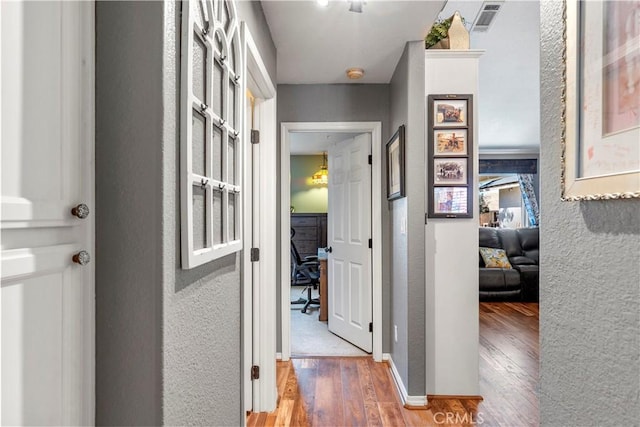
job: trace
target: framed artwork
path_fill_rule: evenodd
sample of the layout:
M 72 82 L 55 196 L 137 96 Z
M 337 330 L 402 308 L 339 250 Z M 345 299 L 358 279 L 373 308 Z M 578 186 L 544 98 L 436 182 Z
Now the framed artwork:
M 433 208 L 434 214 L 446 217 L 453 217 L 466 216 L 469 210 L 468 201 L 468 187 L 433 187 Z
M 468 105 L 466 100 L 452 98 L 448 99 L 434 100 L 433 118 L 434 122 L 434 126 L 450 127 L 467 126 L 467 121 L 468 113 L 467 109 Z
M 428 109 L 428 169 L 428 218 L 473 218 L 473 143 L 472 139 L 473 133 L 472 121 L 473 113 L 473 98 L 472 94 L 464 95 L 451 94 L 447 95 L 431 95 L 427 97 Z
M 640 42 L 640 3 L 636 1 L 582 1 L 568 0 L 566 4 L 566 44 L 565 117 L 562 147 L 562 200 L 568 201 L 631 198 L 640 198 Z
M 434 174 L 434 184 L 452 185 L 457 184 L 466 185 L 468 180 L 467 171 L 467 158 L 434 158 L 433 164 Z
M 435 155 L 467 155 L 467 129 L 439 129 L 434 131 L 434 135 L 433 139 L 435 144 L 433 148 Z
M 405 126 L 401 125 L 386 145 L 387 161 L 387 198 L 389 201 L 404 197 L 405 195 L 404 180 L 405 176 L 404 171 L 405 164 L 404 157 L 405 131 Z

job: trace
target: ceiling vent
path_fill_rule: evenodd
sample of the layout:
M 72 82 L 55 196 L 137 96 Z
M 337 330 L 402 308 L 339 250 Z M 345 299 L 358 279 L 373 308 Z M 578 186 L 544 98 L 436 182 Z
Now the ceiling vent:
M 471 31 L 482 32 L 487 32 L 494 21 L 504 2 L 502 1 L 491 1 L 487 2 L 484 2 L 476 18 L 473 26 Z

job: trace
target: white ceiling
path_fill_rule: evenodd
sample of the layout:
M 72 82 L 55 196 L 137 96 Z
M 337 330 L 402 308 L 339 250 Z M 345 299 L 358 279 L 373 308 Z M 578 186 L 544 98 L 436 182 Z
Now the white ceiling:
M 389 83 L 407 40 L 422 40 L 439 13 L 442 18 L 449 17 L 458 9 L 471 27 L 482 4 L 481 0 L 443 2 L 426 0 L 404 1 L 367 0 L 362 14 L 348 12 L 349 4 L 346 0 L 332 0 L 327 8 L 322 8 L 314 1 L 279 1 L 263 0 L 262 4 L 277 50 L 278 83 L 295 84 L 326 84 L 354 82 L 346 79 L 345 70 L 356 65 L 365 69 L 365 77 L 356 83 Z M 538 152 L 540 143 L 539 50 L 539 2 L 527 0 L 506 0 L 488 32 L 471 32 L 471 48 L 486 50 L 480 61 L 479 92 L 477 108 L 479 119 L 478 123 L 479 147 L 485 152 Z
M 332 132 L 290 132 L 290 151 L 291 155 L 298 155 L 321 154 L 328 151 L 328 149 L 333 143 L 340 142 L 358 135 L 358 133 Z
M 350 83 L 345 73 L 349 67 L 359 67 L 365 69 L 365 76 L 356 83 L 389 83 L 407 41 L 423 39 L 445 1 L 393 1 L 367 0 L 362 13 L 349 12 L 349 2 L 342 0 L 330 1 L 328 6 L 323 8 L 314 1 L 283 1 L 263 0 L 262 5 L 277 51 L 277 83 L 298 84 L 329 83 Z

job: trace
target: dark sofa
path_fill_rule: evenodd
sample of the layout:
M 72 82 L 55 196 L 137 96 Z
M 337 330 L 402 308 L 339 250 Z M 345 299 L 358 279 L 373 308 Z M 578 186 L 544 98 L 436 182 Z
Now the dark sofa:
M 531 301 L 538 301 L 539 281 L 539 228 L 503 229 L 499 228 L 479 227 L 479 246 L 484 247 L 504 249 L 513 269 L 495 268 L 486 268 L 483 258 L 479 255 L 479 291 L 481 300 L 492 300 L 501 299 Z

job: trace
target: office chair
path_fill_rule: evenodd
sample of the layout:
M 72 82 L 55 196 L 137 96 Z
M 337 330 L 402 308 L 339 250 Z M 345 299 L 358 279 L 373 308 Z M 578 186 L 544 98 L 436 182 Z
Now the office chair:
M 291 251 L 291 285 L 306 285 L 305 289 L 301 292 L 307 291 L 307 299 L 300 298 L 296 301 L 292 301 L 291 304 L 305 304 L 300 312 L 305 313 L 310 305 L 320 305 L 319 299 L 312 299 L 312 289 L 318 289 L 320 275 L 319 264 L 317 256 L 308 256 L 302 259 L 294 243 L 293 238 L 295 235 L 295 230 L 291 227 L 290 239 Z

